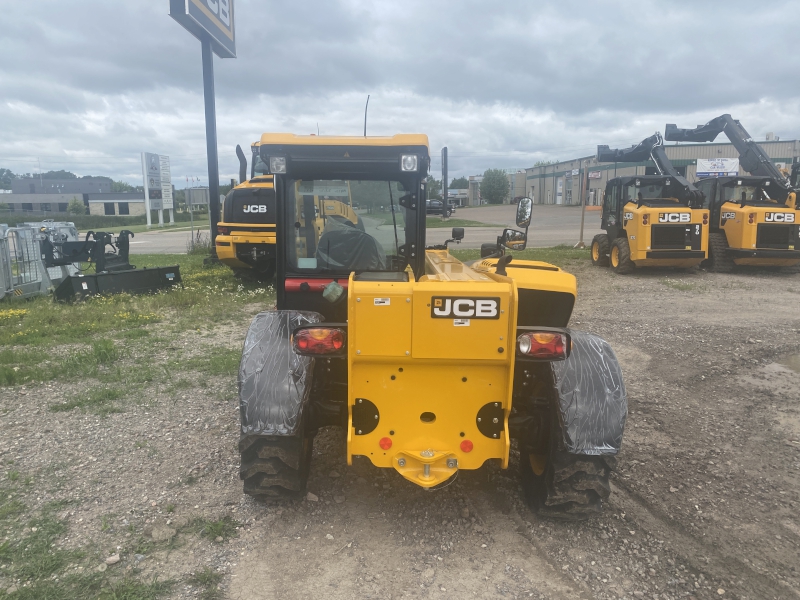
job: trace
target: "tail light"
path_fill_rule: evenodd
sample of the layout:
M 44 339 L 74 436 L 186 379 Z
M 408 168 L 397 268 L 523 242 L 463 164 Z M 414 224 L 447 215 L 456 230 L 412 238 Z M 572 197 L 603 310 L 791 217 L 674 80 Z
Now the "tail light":
M 222 226 L 218 226 L 217 229 L 218 234 L 223 235 L 227 235 L 231 232 L 229 227 Z
M 568 334 L 563 331 L 551 331 L 543 330 L 541 331 L 527 331 L 520 334 L 517 339 L 517 351 L 519 356 L 530 359 L 546 361 L 552 361 L 565 360 L 569 355 L 571 342 Z
M 293 336 L 293 346 L 296 353 L 303 355 L 311 355 L 342 354 L 346 349 L 346 334 L 343 329 L 331 327 L 307 327 L 295 330 Z
M 643 225 L 647 225 L 649 221 L 649 214 L 644 213 L 642 217 L 642 223 Z
M 749 225 L 755 223 L 756 214 L 754 213 L 749 213 L 748 218 Z
M 703 225 L 708 225 L 709 220 L 709 216 L 708 213 L 704 213 L 703 216 Z

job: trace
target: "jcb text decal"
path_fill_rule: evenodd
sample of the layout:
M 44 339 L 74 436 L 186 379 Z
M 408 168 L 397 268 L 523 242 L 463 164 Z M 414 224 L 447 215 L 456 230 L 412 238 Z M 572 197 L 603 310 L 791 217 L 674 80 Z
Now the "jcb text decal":
M 267 205 L 246 205 L 242 208 L 244 213 L 267 213 Z
M 691 213 L 659 213 L 659 223 L 687 223 L 691 222 Z
M 765 214 L 765 222 L 786 223 L 795 223 L 795 213 L 771 213 L 769 212 Z
M 732 212 L 723 212 L 721 216 L 722 219 L 725 220 L 735 219 L 736 217 L 736 213 Z
M 499 314 L 500 298 L 438 297 L 432 297 L 431 302 L 431 318 L 464 319 L 470 318 L 479 319 L 499 319 Z

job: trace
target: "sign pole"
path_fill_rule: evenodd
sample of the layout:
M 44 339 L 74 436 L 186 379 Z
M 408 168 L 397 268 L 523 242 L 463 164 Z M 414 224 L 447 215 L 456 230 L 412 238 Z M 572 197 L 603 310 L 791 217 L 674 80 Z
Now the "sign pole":
M 215 109 L 215 97 L 212 49 L 210 39 L 202 39 L 202 54 L 205 112 L 209 189 L 209 213 L 211 242 L 210 257 L 212 261 L 216 261 L 217 257 L 215 245 L 215 239 L 217 235 L 217 226 L 219 219 L 219 173 L 217 147 L 217 139 Z
M 588 182 L 588 160 L 584 162 L 584 171 L 581 183 L 581 220 L 579 241 L 573 248 L 585 248 L 584 237 L 584 228 L 586 204 L 588 193 L 587 194 Z
M 448 206 L 448 187 L 447 183 L 448 175 L 448 148 L 443 146 L 442 151 L 442 220 L 445 220 L 447 216 Z
M 148 229 L 152 226 L 150 205 L 148 175 L 145 154 L 143 151 L 141 154 L 142 159 L 143 179 L 144 199 L 146 218 L 146 225 Z

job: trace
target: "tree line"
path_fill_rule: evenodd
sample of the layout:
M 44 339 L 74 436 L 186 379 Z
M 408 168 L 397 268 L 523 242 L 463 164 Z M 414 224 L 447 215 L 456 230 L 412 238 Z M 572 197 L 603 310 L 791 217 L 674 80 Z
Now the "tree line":
M 480 184 L 480 191 L 481 199 L 491 204 L 501 204 L 508 198 L 510 188 L 507 175 L 502 169 L 487 169 L 483 175 L 483 179 Z M 429 176 L 427 181 L 428 199 L 442 199 L 442 182 L 434 177 Z M 469 189 L 469 180 L 463 177 L 453 179 L 448 189 Z

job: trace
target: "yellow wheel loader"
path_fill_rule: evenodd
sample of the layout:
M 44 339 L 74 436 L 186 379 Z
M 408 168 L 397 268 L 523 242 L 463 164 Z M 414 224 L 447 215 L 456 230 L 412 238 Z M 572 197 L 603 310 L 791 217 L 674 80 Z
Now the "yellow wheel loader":
M 703 194 L 676 171 L 663 150 L 663 137 L 657 132 L 637 145 L 625 150 L 610 149 L 604 145 L 598 146 L 597 162 L 638 162 L 652 160 L 660 174 L 615 178 L 608 181 L 603 200 L 601 227 L 606 233 L 595 236 L 591 246 L 592 263 L 597 266 L 609 266 L 619 274 L 629 274 L 637 267 L 669 267 L 690 268 L 699 265 L 707 258 L 709 210 L 703 207 Z
M 483 258 L 470 265 L 457 260 L 447 249 L 464 238 L 463 228 L 454 228 L 452 239 L 441 245 L 425 246 L 426 182 L 430 160 L 427 135 L 411 134 L 388 137 L 330 137 L 263 134 L 258 151 L 274 180 L 277 214 L 277 307 L 256 315 L 247 332 L 239 371 L 241 476 L 246 494 L 265 500 L 296 498 L 305 495 L 315 433 L 323 426 L 341 426 L 346 432 L 346 462 L 362 456 L 376 467 L 393 470 L 410 484 L 431 490 L 449 483 L 462 470 L 479 469 L 490 460 L 507 469 L 512 462 L 512 441 L 520 456 L 516 463 L 528 503 L 543 514 L 581 519 L 598 513 L 610 492 L 609 477 L 621 444 L 628 406 L 621 371 L 611 347 L 602 338 L 567 327 L 576 297 L 575 277 L 543 262 L 516 259 L 506 251 L 525 249 L 533 201 L 523 198 L 517 209 L 517 230 L 505 229 Z M 363 215 L 363 228 L 319 209 L 318 198 L 334 197 L 347 187 L 352 195 L 389 208 L 392 222 Z
M 739 153 L 741 166 L 750 176 L 733 175 L 701 178 L 695 185 L 704 192 L 707 207 L 711 211 L 710 228 L 709 267 L 716 272 L 729 272 L 737 265 L 768 267 L 781 267 L 790 272 L 800 271 L 800 208 L 797 201 L 796 183 L 790 182 L 743 127 L 727 113 L 693 129 L 681 129 L 672 124 L 666 124 L 665 137 L 669 141 L 711 142 L 723 131 Z M 796 178 L 796 166 L 792 167 Z

